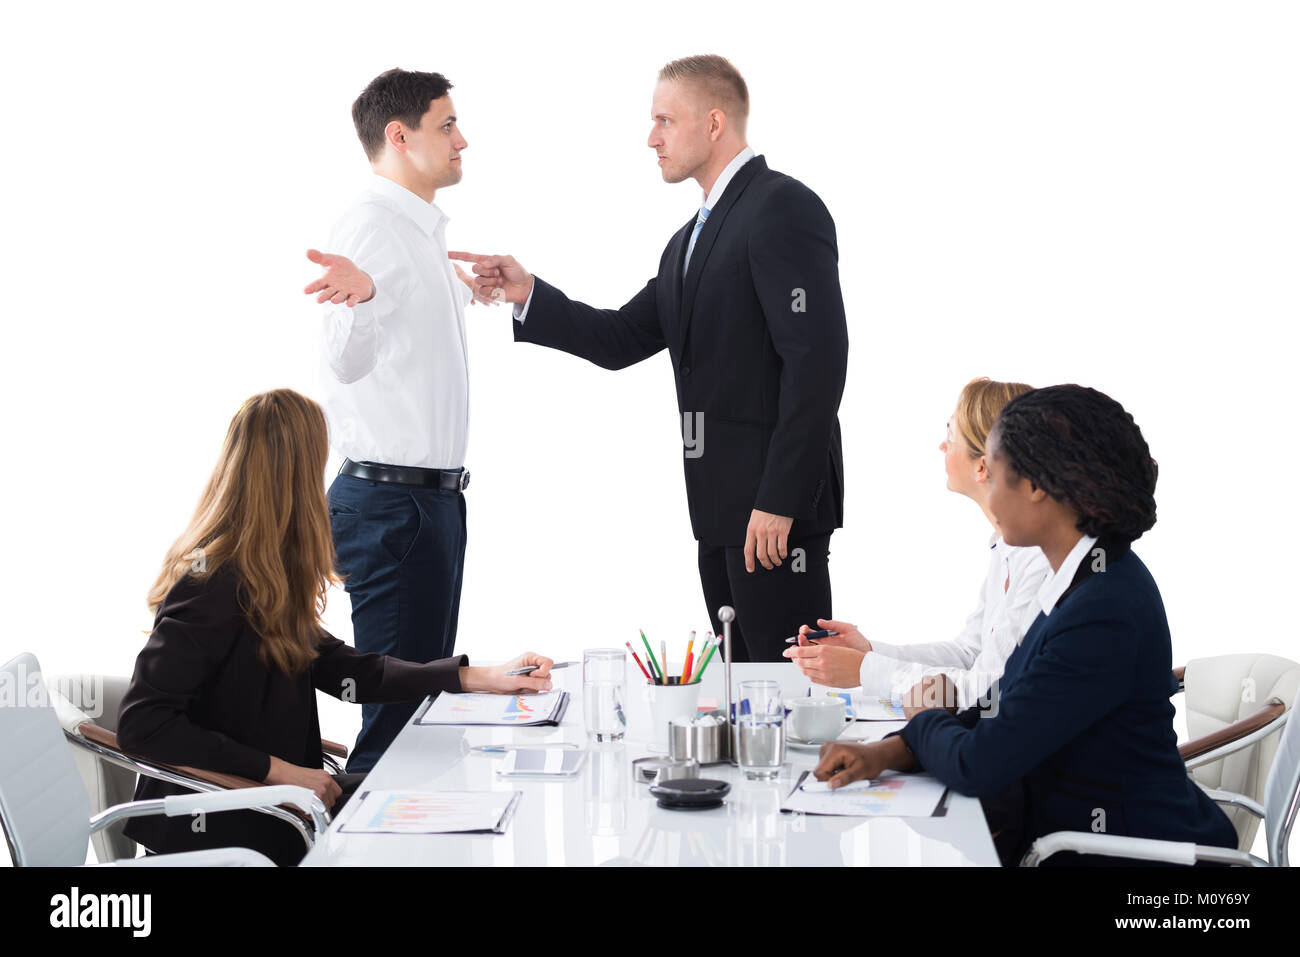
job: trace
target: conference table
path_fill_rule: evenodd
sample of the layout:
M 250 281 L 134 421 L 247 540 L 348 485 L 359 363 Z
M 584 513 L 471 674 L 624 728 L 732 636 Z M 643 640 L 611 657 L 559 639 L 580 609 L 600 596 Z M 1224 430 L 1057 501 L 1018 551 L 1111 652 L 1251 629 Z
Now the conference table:
M 782 771 L 775 781 L 746 781 L 736 767 L 725 764 L 704 765 L 699 776 L 730 782 L 731 791 L 721 809 L 685 811 L 660 808 L 646 785 L 633 782 L 632 760 L 653 754 L 645 680 L 631 664 L 625 703 L 629 731 L 618 744 L 588 744 L 583 725 L 581 664 L 554 671 L 554 685 L 571 693 L 569 708 L 558 727 L 460 727 L 407 724 L 358 790 L 467 791 L 519 791 L 523 794 L 508 828 L 501 834 L 368 834 L 339 832 L 360 803 L 354 796 L 303 860 L 303 866 L 901 866 L 999 865 L 979 800 L 949 791 L 935 816 L 924 818 L 823 816 L 779 811 L 803 772 L 817 764 L 817 753 L 787 749 Z M 523 746 L 573 741 L 590 752 L 578 776 L 559 780 L 501 778 L 495 774 L 505 756 L 471 749 L 485 745 Z M 808 694 L 810 683 L 792 663 L 734 664 L 733 681 L 760 679 L 778 680 L 784 697 Z M 841 739 L 877 740 L 903 722 L 857 722 L 848 726 Z M 701 683 L 701 699 L 724 700 L 723 667 L 708 668 Z

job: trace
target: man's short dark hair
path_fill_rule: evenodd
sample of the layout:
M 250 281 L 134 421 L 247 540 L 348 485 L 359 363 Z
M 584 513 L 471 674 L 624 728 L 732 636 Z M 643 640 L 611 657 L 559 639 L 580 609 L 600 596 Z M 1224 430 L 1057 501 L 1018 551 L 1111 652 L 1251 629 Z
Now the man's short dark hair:
M 352 115 L 357 134 L 369 160 L 373 163 L 382 155 L 385 141 L 384 130 L 390 122 L 396 120 L 413 129 L 418 127 L 423 116 L 429 109 L 431 101 L 443 98 L 453 85 L 439 73 L 407 71 L 396 67 L 379 75 L 368 84 L 352 105 Z

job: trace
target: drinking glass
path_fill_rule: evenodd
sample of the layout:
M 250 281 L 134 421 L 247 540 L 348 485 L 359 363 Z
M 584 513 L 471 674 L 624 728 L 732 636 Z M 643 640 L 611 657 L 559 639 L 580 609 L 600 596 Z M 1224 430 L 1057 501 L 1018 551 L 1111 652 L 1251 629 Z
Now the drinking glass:
M 598 743 L 623 740 L 626 729 L 626 716 L 624 705 L 626 686 L 626 651 L 620 647 L 584 650 L 583 661 L 584 721 L 588 737 Z
M 784 757 L 784 703 L 778 682 L 765 680 L 761 681 L 746 681 L 741 683 L 737 717 L 738 751 L 738 763 L 747 780 L 771 780 L 779 775 Z

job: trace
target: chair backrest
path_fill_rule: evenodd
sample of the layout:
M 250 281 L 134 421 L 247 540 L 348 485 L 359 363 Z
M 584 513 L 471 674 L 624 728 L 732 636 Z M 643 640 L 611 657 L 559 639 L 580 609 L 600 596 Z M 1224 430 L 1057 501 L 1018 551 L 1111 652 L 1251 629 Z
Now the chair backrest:
M 89 803 L 66 740 L 48 696 L 36 657 L 23 653 L 0 668 L 0 782 L 0 820 L 17 866 L 78 866 L 85 863 L 89 834 Z
M 1186 720 L 1189 736 L 1195 738 L 1215 732 L 1259 710 L 1270 698 L 1277 697 L 1290 709 L 1295 705 L 1300 685 L 1300 664 L 1278 656 L 1263 654 L 1235 654 L 1192 660 L 1187 663 L 1184 680 Z M 1262 803 L 1266 783 L 1279 746 L 1281 734 L 1272 734 L 1250 747 L 1192 771 L 1192 779 L 1203 786 L 1236 792 Z M 1250 851 L 1260 821 L 1245 810 L 1224 808 L 1238 833 L 1240 851 Z
M 127 677 L 81 674 L 48 677 L 47 682 L 52 704 L 63 730 L 75 734 L 84 722 L 90 722 L 106 730 L 116 732 L 119 707 L 131 681 Z M 88 795 L 91 815 L 95 815 L 112 806 L 133 800 L 138 776 L 132 771 L 105 761 L 69 742 L 74 761 Z M 108 863 L 135 857 L 138 845 L 123 833 L 128 821 L 122 820 L 96 831 L 91 837 L 91 844 L 100 863 Z
M 1289 864 L 1287 844 L 1292 827 L 1300 810 L 1300 720 L 1292 710 L 1280 736 L 1274 760 L 1264 790 L 1265 825 L 1269 859 L 1274 865 L 1285 866 Z

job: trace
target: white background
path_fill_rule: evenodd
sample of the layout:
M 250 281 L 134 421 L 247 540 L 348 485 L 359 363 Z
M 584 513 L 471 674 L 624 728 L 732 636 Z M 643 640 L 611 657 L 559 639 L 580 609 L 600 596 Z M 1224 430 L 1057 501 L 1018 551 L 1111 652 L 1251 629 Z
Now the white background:
M 704 51 L 727 54 L 748 79 L 751 144 L 770 164 L 814 188 L 835 217 L 851 346 L 843 406 L 847 525 L 832 538 L 835 612 L 885 640 L 930 640 L 954 635 L 977 599 L 989 526 L 971 502 L 946 491 L 938 443 L 960 387 L 976 374 L 1043 385 L 1075 381 L 1108 391 L 1136 416 L 1160 465 L 1158 525 L 1135 546 L 1159 582 L 1172 628 L 1175 661 L 1240 650 L 1300 657 L 1293 609 L 1297 455 L 1293 326 L 1298 316 L 1300 16 L 1286 3 L 694 3 L 644 5 L 496 3 L 487 8 L 422 3 L 226 3 L 206 14 L 171 4 L 39 4 L 7 11 L 3 125 L 4 411 L 5 624 L 0 659 L 30 649 L 48 670 L 128 674 L 152 621 L 144 599 L 166 549 L 187 522 L 239 402 L 257 391 L 288 386 L 318 398 L 319 309 L 300 291 L 318 272 L 304 257 L 370 175 L 350 122 L 349 104 L 372 76 L 392 66 L 444 72 L 467 140 L 463 183 L 439 193 L 452 248 L 509 253 L 576 298 L 610 307 L 628 300 L 654 272 L 664 243 L 700 203 L 695 184 L 664 185 L 646 143 L 655 71 L 671 58 Z M 471 411 L 469 541 L 458 649 L 483 662 L 531 648 L 563 659 L 646 632 L 683 647 L 688 630 L 707 628 L 682 484 L 679 421 L 665 355 L 615 375 L 558 352 L 513 343 L 506 309 L 470 309 Z M 323 698 L 323 733 L 351 744 L 360 711 Z M 332 631 L 351 639 L 345 594 L 327 612 Z

